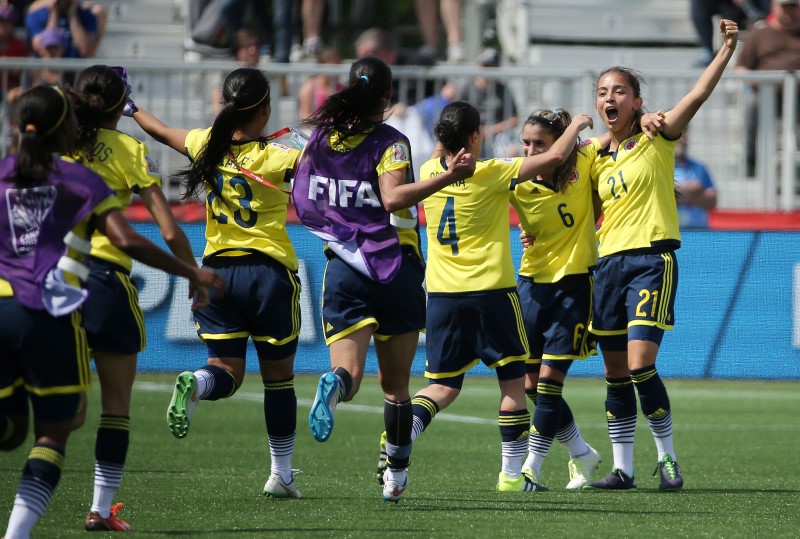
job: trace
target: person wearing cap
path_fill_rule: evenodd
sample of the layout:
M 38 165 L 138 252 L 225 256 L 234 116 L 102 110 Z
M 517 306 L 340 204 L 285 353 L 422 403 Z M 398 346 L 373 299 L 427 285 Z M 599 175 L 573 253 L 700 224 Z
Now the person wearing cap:
M 57 59 L 65 56 L 65 37 L 63 32 L 58 28 L 46 28 L 39 36 L 39 56 L 46 59 Z M 39 79 L 40 83 L 50 85 L 58 85 L 65 82 L 71 82 L 74 77 L 72 73 L 65 75 L 62 71 L 51 68 L 43 68 L 40 74 Z
M 764 70 L 795 71 L 800 70 L 800 0 L 775 0 L 772 4 L 772 13 L 764 26 L 753 30 L 746 35 L 733 71 L 742 72 Z M 748 138 L 746 148 L 748 175 L 753 175 L 755 166 L 755 128 L 757 120 L 756 93 L 752 92 L 747 107 L 747 128 Z M 778 89 L 777 103 L 779 108 L 782 100 Z M 800 115 L 796 122 L 800 126 Z M 756 84 L 752 82 L 751 87 L 756 88 Z
M 475 105 L 480 111 L 484 135 L 484 147 L 481 157 L 504 157 L 508 156 L 507 148 L 514 146 L 513 139 L 506 133 L 518 126 L 518 114 L 513 94 L 505 84 L 499 80 L 476 75 L 472 81 L 460 88 L 456 99 L 467 101 Z M 476 59 L 476 64 L 482 68 L 495 68 L 500 66 L 500 53 L 496 48 L 487 47 L 480 52 Z
M 16 11 L 13 5 L 9 4 L 2 4 L 0 7 L 0 57 L 10 58 L 11 57 L 28 57 L 28 51 L 27 47 L 23 40 L 15 37 L 14 32 L 16 17 Z M 7 81 L 4 86 L 0 86 L 0 95 L 10 103 L 14 102 L 20 93 L 20 70 L 17 69 L 13 70 L 9 70 Z M 0 85 L 4 82 L 0 78 Z
M 25 21 L 26 30 L 34 53 L 39 56 L 45 56 L 42 41 L 44 31 L 51 29 L 60 29 L 63 35 L 64 57 L 71 58 L 89 58 L 95 56 L 102 34 L 105 18 L 105 8 L 100 4 L 89 2 L 81 3 L 77 0 L 36 0 L 29 6 Z M 49 38 L 51 44 L 54 39 Z

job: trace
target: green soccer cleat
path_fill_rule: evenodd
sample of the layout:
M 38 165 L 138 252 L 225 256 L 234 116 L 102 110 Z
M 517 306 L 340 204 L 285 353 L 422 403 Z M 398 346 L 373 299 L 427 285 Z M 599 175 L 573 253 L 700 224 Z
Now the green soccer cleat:
M 597 469 L 602 460 L 601 455 L 589 445 L 589 451 L 584 455 L 569 460 L 568 465 L 570 480 L 565 488 L 568 490 L 578 490 L 589 483 L 593 474 Z
M 500 472 L 498 482 L 495 489 L 499 492 L 523 492 L 546 491 L 548 489 L 533 481 L 530 476 L 524 474 L 519 476 L 518 478 L 509 478 L 504 472 Z
M 667 454 L 663 458 L 663 460 L 658 462 L 653 474 L 655 476 L 660 470 L 660 481 L 659 490 L 664 491 L 673 491 L 680 490 L 683 486 L 683 480 L 680 468 L 677 463 L 673 461 L 671 456 Z
M 170 404 L 167 413 L 167 419 L 169 427 L 172 433 L 176 438 L 181 439 L 185 437 L 188 433 L 193 412 L 199 400 L 196 394 L 197 380 L 192 372 L 186 371 L 178 375 Z
M 384 473 L 388 466 L 387 459 L 388 461 L 388 455 L 386 451 L 386 433 L 385 431 L 381 433 L 379 445 L 380 449 L 379 462 L 376 471 L 377 478 L 380 485 L 384 485 Z

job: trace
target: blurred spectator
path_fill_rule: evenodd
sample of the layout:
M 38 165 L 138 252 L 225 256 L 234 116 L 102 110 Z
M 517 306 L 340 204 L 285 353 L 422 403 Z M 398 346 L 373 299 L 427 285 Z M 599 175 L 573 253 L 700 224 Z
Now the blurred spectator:
M 15 36 L 16 11 L 13 5 L 9 4 L 0 4 L 0 57 L 24 57 L 28 56 L 28 51 L 24 41 Z M 14 102 L 21 92 L 20 81 L 20 70 L 4 70 L 3 75 L 0 75 L 0 91 L 4 100 L 10 104 Z
M 464 46 L 462 36 L 462 24 L 463 0 L 440 0 L 440 13 L 445 31 L 447 42 L 447 50 L 446 57 L 448 62 L 461 62 L 465 61 Z M 439 38 L 437 25 L 436 6 L 434 0 L 415 0 L 415 8 L 424 43 L 419 52 L 421 56 L 425 56 L 435 60 L 439 57 Z
M 491 80 L 483 76 L 476 76 L 467 84 L 461 87 L 458 92 L 458 99 L 470 102 L 480 111 L 484 134 L 484 145 L 482 157 L 503 157 L 514 155 L 519 144 L 515 142 L 516 133 L 510 134 L 518 125 L 518 113 L 513 94 L 504 83 L 499 80 Z M 477 57 L 476 64 L 483 69 L 490 69 L 500 66 L 500 55 L 498 50 L 494 48 L 485 48 Z
M 261 45 L 261 40 L 259 35 L 255 30 L 248 28 L 244 28 L 237 31 L 233 39 L 233 47 L 234 59 L 240 67 L 255 67 L 259 62 L 259 57 Z M 222 108 L 222 85 L 227 73 L 222 73 L 217 77 L 211 90 L 212 108 L 215 117 Z
M 800 0 L 773 0 L 771 15 L 764 26 L 753 30 L 747 34 L 741 47 L 734 70 L 740 72 L 756 70 L 781 70 L 796 71 L 800 70 Z M 753 176 L 755 168 L 755 147 L 756 143 L 755 128 L 757 124 L 755 94 L 749 97 L 747 107 L 747 128 L 745 132 L 749 134 L 746 146 L 748 175 Z M 777 99 L 779 115 L 782 102 L 780 90 Z M 797 107 L 798 117 L 796 123 L 800 125 L 800 98 Z
M 688 137 L 685 130 L 683 134 L 677 142 L 675 153 L 675 170 L 674 175 L 675 189 L 678 194 L 678 204 L 679 222 L 681 229 L 688 228 L 707 228 L 709 212 L 717 207 L 717 191 L 705 166 L 701 163 L 690 158 L 687 154 Z
M 765 19 L 770 12 L 770 6 L 771 0 L 691 0 L 690 12 L 692 21 L 701 46 L 701 54 L 695 62 L 695 67 L 705 67 L 710 63 L 715 54 L 713 41 L 716 34 L 716 24 L 713 18 L 717 16 L 735 21 L 741 30 L 750 27 L 756 22 Z
M 40 57 L 47 59 L 56 59 L 64 57 L 65 53 L 64 40 L 62 29 L 57 28 L 48 28 L 39 34 Z M 71 83 L 74 78 L 74 73 L 65 73 L 54 68 L 42 68 L 37 84 L 56 85 L 60 85 L 64 83 Z
M 339 78 L 333 75 L 324 75 L 320 74 L 309 77 L 300 87 L 298 91 L 298 113 L 301 120 L 305 119 L 313 113 L 329 96 L 342 90 L 344 86 Z M 317 63 L 322 64 L 341 64 L 342 60 L 341 56 L 336 49 L 330 48 L 326 48 L 321 50 L 317 57 Z
M 92 2 L 79 3 L 78 0 L 36 0 L 29 6 L 25 21 L 26 28 L 33 52 L 39 56 L 45 56 L 45 52 L 41 42 L 42 33 L 47 29 L 60 29 L 64 46 L 63 56 L 69 58 L 89 58 L 94 56 L 104 31 L 107 11 L 104 5 Z
M 321 29 L 322 21 L 325 9 L 325 0 L 302 0 L 301 16 L 302 20 L 303 38 L 303 47 L 304 55 L 308 58 L 316 58 L 323 48 L 321 37 Z
M 442 111 L 448 104 L 455 100 L 457 89 L 456 85 L 447 81 L 438 93 L 432 96 L 425 98 L 412 106 L 418 113 L 425 129 L 431 140 L 432 145 L 436 138 L 433 132 L 433 128 L 438 121 Z

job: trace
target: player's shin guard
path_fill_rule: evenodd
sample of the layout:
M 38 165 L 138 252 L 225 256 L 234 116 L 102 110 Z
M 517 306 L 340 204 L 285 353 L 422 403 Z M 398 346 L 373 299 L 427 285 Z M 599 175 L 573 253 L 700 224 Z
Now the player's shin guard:
M 264 391 L 264 415 L 268 437 L 271 460 L 271 473 L 280 475 L 285 483 L 292 483 L 292 472 L 291 461 L 294 449 L 297 411 L 297 402 L 294 384 L 294 377 L 285 380 L 277 381 L 263 381 Z
M 677 458 L 674 452 L 670 401 L 665 386 L 656 369 L 655 365 L 648 367 L 631 371 L 632 379 L 637 391 L 642 411 L 647 421 L 655 441 L 659 454 L 659 460 L 668 453 L 673 459 Z
M 629 476 L 633 478 L 633 460 L 634 436 L 636 424 L 637 412 L 635 391 L 630 376 L 621 378 L 606 378 L 607 397 L 605 402 L 609 434 L 612 444 L 614 459 L 614 468 L 619 469 Z
M 498 422 L 501 438 L 502 466 L 502 472 L 512 479 L 520 476 L 521 470 L 527 447 L 529 427 L 531 419 L 529 412 L 525 409 L 520 410 L 499 410 Z
M 396 401 L 385 398 L 384 405 L 384 419 L 386 438 L 387 466 L 392 469 L 406 469 L 409 464 L 412 445 L 411 437 L 413 414 L 411 401 Z
M 432 399 L 426 396 L 414 396 L 411 401 L 412 405 L 412 415 L 413 413 L 411 439 L 414 440 L 423 432 L 432 421 L 440 409 L 437 403 Z
M 128 416 L 118 416 L 103 414 L 100 419 L 100 423 L 97 432 L 95 447 L 95 470 L 93 499 L 91 511 L 98 513 L 102 518 L 108 518 L 114 496 L 120 487 L 129 444 L 130 420 Z

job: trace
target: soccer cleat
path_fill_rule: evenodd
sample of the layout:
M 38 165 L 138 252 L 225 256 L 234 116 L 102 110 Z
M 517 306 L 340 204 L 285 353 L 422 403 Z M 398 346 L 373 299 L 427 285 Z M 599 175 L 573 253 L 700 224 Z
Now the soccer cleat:
M 339 390 L 339 382 L 338 376 L 331 372 L 323 374 L 320 378 L 316 394 L 309 416 L 309 424 L 313 437 L 320 442 L 325 442 L 330 436 L 333 430 L 334 422 L 335 399 Z
M 570 476 L 570 480 L 565 488 L 568 490 L 576 490 L 581 489 L 584 485 L 588 484 L 592 476 L 602 461 L 601 455 L 589 445 L 589 452 L 579 457 L 570 459 L 568 463 L 568 467 Z
M 282 479 L 279 474 L 272 473 L 265 484 L 262 493 L 267 496 L 277 498 L 287 498 L 300 499 L 303 497 L 301 492 L 296 487 L 296 483 L 293 477 L 290 483 L 285 483 Z M 299 470 L 292 470 L 292 474 L 293 476 L 299 473 Z
M 664 455 L 663 460 L 659 461 L 653 473 L 654 477 L 660 470 L 661 479 L 660 480 L 659 490 L 666 491 L 673 491 L 681 489 L 683 485 L 683 480 L 680 468 L 677 463 L 673 461 L 671 456 L 667 454 L 668 455 Z
M 598 481 L 589 483 L 583 486 L 581 490 L 637 490 L 637 485 L 633 477 L 626 474 L 621 470 L 617 469 L 613 469 L 607 476 Z
M 92 511 L 86 516 L 85 527 L 85 531 L 131 531 L 131 526 L 126 522 L 117 517 L 117 513 L 123 509 L 124 503 L 116 503 L 110 509 L 110 514 L 107 518 L 103 518 L 96 512 Z
M 383 482 L 383 497 L 385 502 L 393 502 L 398 503 L 408 486 L 408 476 L 407 474 L 404 482 L 401 486 L 396 480 L 388 478 L 389 472 L 388 468 L 384 471 Z
M 504 472 L 500 472 L 498 482 L 495 489 L 499 492 L 522 492 L 547 491 L 547 488 L 535 482 L 532 478 L 533 474 L 531 469 L 527 467 L 527 471 L 530 471 L 530 475 L 525 474 L 521 475 L 517 478 L 513 479 L 507 476 Z
M 386 433 L 385 431 L 381 433 L 379 445 L 380 449 L 379 462 L 376 471 L 377 478 L 380 485 L 384 485 L 384 473 L 388 466 L 387 459 L 388 461 L 388 455 L 386 451 Z
M 196 406 L 199 400 L 196 394 L 197 380 L 192 372 L 186 371 L 178 375 L 170 404 L 167 413 L 167 419 L 170 430 L 175 437 L 181 439 L 187 435 L 190 427 L 191 417 Z

